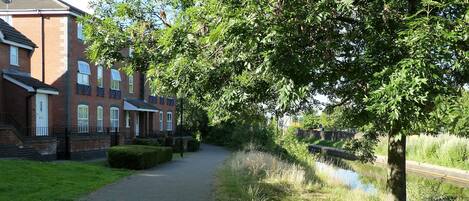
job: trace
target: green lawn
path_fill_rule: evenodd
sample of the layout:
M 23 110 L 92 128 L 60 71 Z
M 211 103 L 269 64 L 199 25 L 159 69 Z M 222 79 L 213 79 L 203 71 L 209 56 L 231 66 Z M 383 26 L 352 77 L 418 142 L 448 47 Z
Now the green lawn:
M 18 200 L 24 201 L 29 200 L 74 200 L 89 193 L 94 191 L 107 184 L 114 182 L 123 177 L 130 175 L 131 171 L 107 168 L 105 162 L 94 162 L 90 163 L 72 162 L 43 162 L 20 160 L 0 160 L 0 200 L 7 200 L 11 201 Z

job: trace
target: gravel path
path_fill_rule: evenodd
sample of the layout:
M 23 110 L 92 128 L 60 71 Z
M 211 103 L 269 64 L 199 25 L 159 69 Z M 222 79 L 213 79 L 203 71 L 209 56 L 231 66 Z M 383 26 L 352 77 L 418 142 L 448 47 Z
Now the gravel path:
M 95 201 L 161 201 L 210 201 L 213 188 L 214 176 L 216 169 L 225 159 L 229 155 L 229 151 L 220 147 L 209 145 L 202 145 L 200 151 L 182 159 L 177 159 L 169 163 L 161 165 L 149 170 L 141 171 L 114 184 L 109 185 L 91 194 L 82 200 Z

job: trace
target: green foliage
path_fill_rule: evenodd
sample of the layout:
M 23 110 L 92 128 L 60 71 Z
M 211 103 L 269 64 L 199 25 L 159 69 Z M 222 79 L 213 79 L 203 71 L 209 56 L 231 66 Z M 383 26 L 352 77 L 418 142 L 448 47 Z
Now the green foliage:
M 167 147 L 160 147 L 141 145 L 125 145 L 123 146 L 119 146 L 111 147 L 108 152 L 108 162 L 111 167 L 118 168 L 122 168 L 139 170 L 153 167 L 161 163 L 167 162 L 172 160 L 172 149 Z
M 157 159 L 157 163 L 160 164 L 168 162 L 172 160 L 173 156 L 173 149 L 170 147 L 158 147 Z
M 463 92 L 461 97 L 451 97 L 440 105 L 440 109 L 435 114 L 441 116 L 441 122 L 436 122 L 435 125 L 443 128 L 444 131 L 457 135 L 465 137 L 469 137 L 469 92 Z
M 378 200 L 378 196 L 371 196 L 363 192 L 355 190 L 353 191 L 341 185 L 331 185 L 324 183 L 318 184 L 317 178 L 308 176 L 307 171 L 308 167 L 303 167 L 282 159 L 273 154 L 259 151 L 251 147 L 250 149 L 236 152 L 227 160 L 217 173 L 217 187 L 214 195 L 216 201 L 244 201 L 248 200 L 265 201 L 269 200 L 276 201 L 295 201 L 300 200 L 304 201 L 321 200 L 336 200 L 341 201 L 358 200 L 362 201 L 373 200 Z
M 410 136 L 407 140 L 406 153 L 407 159 L 416 161 L 460 169 L 469 170 L 469 139 L 462 137 L 458 137 L 446 134 L 435 137 L 435 136 L 420 135 L 418 136 Z M 381 139 L 376 148 L 376 153 L 383 155 L 387 154 L 387 139 Z
M 448 0 L 438 1 L 397 0 L 385 1 L 308 1 L 304 0 L 282 1 L 216 1 L 210 0 L 190 1 L 96 0 L 94 17 L 88 17 L 83 20 L 87 39 L 89 57 L 94 62 L 108 66 L 120 62 L 126 72 L 140 71 L 145 73 L 150 85 L 159 92 L 177 94 L 199 103 L 209 113 L 211 120 L 217 123 L 234 119 L 242 119 L 251 114 L 261 114 L 265 111 L 278 114 L 303 108 L 318 92 L 332 98 L 331 106 L 342 105 L 350 122 L 364 133 L 363 138 L 355 141 L 348 146 L 364 159 L 373 158 L 372 147 L 378 142 L 377 138 L 384 135 L 399 138 L 424 132 L 437 133 L 435 126 L 429 126 L 439 115 L 435 114 L 439 103 L 449 97 L 459 96 L 463 85 L 469 83 L 468 19 L 467 15 L 469 8 L 467 1 Z M 134 57 L 128 57 L 120 52 L 127 47 L 134 47 Z M 168 19 L 165 14 L 172 10 L 177 12 Z M 455 128 L 463 129 L 457 122 Z M 240 142 L 240 138 L 233 135 Z
M 303 120 L 303 127 L 306 129 L 314 129 L 319 128 L 320 124 L 320 119 L 318 115 L 317 116 L 316 111 L 312 111 L 314 112 L 309 112 L 305 114 L 304 113 Z
M 178 99 L 176 107 L 179 108 L 177 111 L 177 116 L 180 117 L 181 109 L 180 111 L 181 106 L 183 109 L 183 122 L 184 130 L 190 133 L 200 132 L 201 134 L 206 135 L 208 131 L 209 121 L 209 119 L 207 111 L 203 109 L 200 105 L 193 103 L 192 103 L 191 99 Z M 181 123 L 179 117 L 178 120 L 178 124 L 180 125 Z
M 83 20 L 87 37 L 88 53 L 92 61 L 110 66 L 119 61 L 127 72 L 137 71 L 145 72 L 151 86 L 160 93 L 181 94 L 207 111 L 214 121 L 219 122 L 255 113 L 262 109 L 277 113 L 294 110 L 303 107 L 318 92 L 333 98 L 333 105 L 342 105 L 349 120 L 369 135 L 365 140 L 389 133 L 391 127 L 395 128 L 393 135 L 409 135 L 421 132 L 435 132 L 427 123 L 438 115 L 432 115 L 439 99 L 459 95 L 458 91 L 469 78 L 467 42 L 467 3 L 449 0 L 440 2 L 424 1 L 414 4 L 410 1 L 355 3 L 348 1 L 291 1 L 287 2 L 259 1 L 167 1 L 95 0 L 95 17 L 87 17 Z M 131 58 L 122 53 L 122 49 L 132 47 L 135 52 Z
M 291 128 L 284 132 L 276 129 L 276 125 L 272 124 L 259 126 L 238 124 L 240 123 L 230 122 L 232 123 L 225 123 L 219 124 L 213 127 L 206 138 L 206 142 L 229 147 L 233 149 L 241 149 L 247 145 L 252 144 L 257 146 L 262 150 L 277 155 L 283 159 L 297 163 L 306 166 L 311 167 L 314 162 L 314 158 L 309 152 L 307 143 L 299 141 L 294 133 L 296 128 Z
M 409 200 L 416 201 L 424 201 L 447 200 L 461 201 L 469 199 L 469 189 L 438 179 L 420 176 L 420 174 L 415 174 L 409 171 L 406 176 L 408 188 L 407 189 Z M 386 176 L 387 169 L 383 166 L 362 163 L 350 161 L 346 161 L 346 165 L 350 166 L 355 171 L 360 174 L 360 179 L 366 183 L 371 183 L 381 191 L 386 191 Z

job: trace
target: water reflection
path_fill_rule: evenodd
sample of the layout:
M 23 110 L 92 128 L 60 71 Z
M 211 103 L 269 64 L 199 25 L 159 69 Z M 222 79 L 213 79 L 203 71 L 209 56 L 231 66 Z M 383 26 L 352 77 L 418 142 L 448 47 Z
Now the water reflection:
M 316 168 L 325 174 L 339 181 L 353 189 L 358 189 L 371 194 L 375 194 L 386 191 L 386 177 L 387 171 L 385 167 L 379 165 L 365 164 L 355 161 L 349 161 L 332 157 L 321 157 L 316 164 Z M 407 189 L 408 199 L 411 201 L 469 201 L 469 188 L 458 186 L 440 179 L 429 178 L 414 174 L 408 172 L 407 177 Z
M 316 162 L 316 166 L 317 170 L 326 174 L 330 177 L 337 180 L 341 181 L 344 184 L 352 189 L 357 189 L 362 190 L 367 193 L 374 194 L 378 192 L 376 188 L 371 184 L 368 184 L 364 183 L 360 180 L 360 176 L 355 171 L 340 168 L 321 162 Z

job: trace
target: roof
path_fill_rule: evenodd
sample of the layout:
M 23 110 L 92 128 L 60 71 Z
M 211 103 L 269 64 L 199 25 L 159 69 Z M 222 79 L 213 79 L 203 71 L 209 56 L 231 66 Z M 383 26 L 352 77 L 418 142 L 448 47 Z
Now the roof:
M 67 3 L 61 0 L 13 0 L 12 3 L 8 4 L 8 8 L 7 10 L 7 5 L 4 1 L 0 1 L 0 11 L 29 11 L 33 10 L 52 11 L 67 11 L 74 12 L 78 14 L 86 14 L 86 12 Z
M 28 46 L 32 48 L 36 48 L 37 47 L 30 39 L 25 36 L 20 32 L 6 22 L 1 19 L 0 20 L 0 42 L 10 41 L 13 42 Z M 4 2 L 2 1 L 0 1 L 0 2 Z M 3 39 L 2 37 L 3 35 Z
M 160 110 L 155 106 L 144 101 L 139 99 L 126 99 L 124 103 L 124 110 L 135 111 L 141 111 L 152 112 L 156 112 Z
M 8 73 L 4 72 L 4 78 L 9 81 L 19 86 L 24 88 L 30 92 L 39 92 L 57 95 L 59 91 L 55 88 L 36 79 L 32 77 L 18 74 Z

